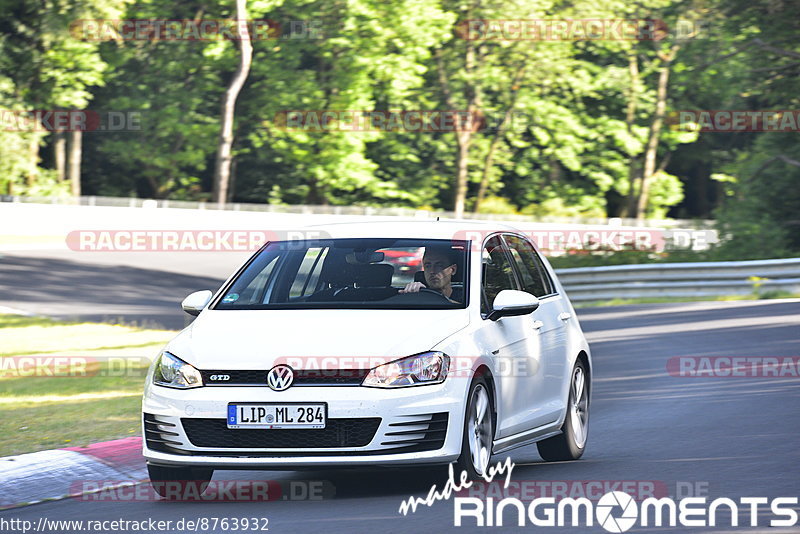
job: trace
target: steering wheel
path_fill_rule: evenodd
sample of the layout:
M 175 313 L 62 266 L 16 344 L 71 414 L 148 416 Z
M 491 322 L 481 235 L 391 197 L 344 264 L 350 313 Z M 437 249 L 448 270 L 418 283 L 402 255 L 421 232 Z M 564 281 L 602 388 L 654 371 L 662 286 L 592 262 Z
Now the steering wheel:
M 448 301 L 448 302 L 451 300 L 440 292 L 429 288 L 420 288 L 418 292 L 422 292 L 434 294 Z
M 411 296 L 415 296 L 423 303 L 435 304 L 443 300 L 450 304 L 452 301 L 439 292 L 435 290 L 427 288 L 420 288 L 419 292 L 402 293 L 398 293 L 386 300 L 388 301 L 395 300 L 406 300 Z M 433 298 L 434 294 L 437 297 L 435 301 Z

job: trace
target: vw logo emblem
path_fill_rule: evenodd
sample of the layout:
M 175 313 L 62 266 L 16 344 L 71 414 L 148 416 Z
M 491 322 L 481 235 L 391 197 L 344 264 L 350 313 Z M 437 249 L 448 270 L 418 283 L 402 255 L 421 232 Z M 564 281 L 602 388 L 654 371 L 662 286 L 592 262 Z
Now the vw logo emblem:
M 267 375 L 267 385 L 272 389 L 276 391 L 283 391 L 290 387 L 293 382 L 294 376 L 292 368 L 286 365 L 277 365 L 270 370 Z

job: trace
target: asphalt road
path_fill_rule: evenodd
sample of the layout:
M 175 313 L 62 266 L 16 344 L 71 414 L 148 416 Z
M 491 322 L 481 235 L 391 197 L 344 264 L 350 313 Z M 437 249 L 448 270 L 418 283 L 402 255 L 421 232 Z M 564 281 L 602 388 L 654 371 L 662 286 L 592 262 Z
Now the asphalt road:
M 594 353 L 595 373 L 588 450 L 578 462 L 548 464 L 541 461 L 534 446 L 515 450 L 512 481 L 574 486 L 577 481 L 638 481 L 663 490 L 672 496 L 743 497 L 797 497 L 800 492 L 800 378 L 735 377 L 697 378 L 669 376 L 665 364 L 673 356 L 800 356 L 800 300 L 652 305 L 579 310 L 579 316 Z M 397 514 L 401 501 L 410 495 L 425 496 L 432 485 L 444 483 L 444 472 L 433 469 L 377 469 L 369 470 L 281 472 L 217 472 L 214 479 L 323 481 L 336 495 L 320 500 L 208 503 L 128 502 L 86 502 L 74 499 L 45 503 L 0 513 L 0 519 L 53 520 L 171 520 L 209 518 L 268 518 L 269 532 L 306 533 L 414 532 L 486 531 L 468 520 L 460 529 L 453 526 L 453 502 L 438 502 L 407 516 Z M 64 304 L 71 302 L 100 317 L 106 305 L 124 302 L 144 317 L 151 313 L 167 326 L 182 321 L 179 310 L 163 311 L 190 290 L 215 286 L 219 278 L 159 272 L 140 266 L 109 269 L 58 258 L 5 255 L 0 272 L 0 305 L 32 306 L 45 311 L 53 302 L 68 314 L 77 310 Z M 800 529 L 769 528 L 765 522 L 773 516 L 763 509 L 755 532 L 796 532 Z M 596 524 L 592 527 L 550 527 L 556 532 L 606 532 Z M 700 528 L 696 532 L 729 532 L 727 514 L 721 514 L 720 526 Z M 635 526 L 630 532 L 687 530 Z M 525 527 L 501 527 L 510 531 L 532 531 L 530 523 Z
M 180 329 L 185 325 L 188 317 L 180 308 L 180 303 L 190 292 L 206 289 L 216 290 L 250 255 L 246 252 L 216 252 L 212 253 L 182 252 L 171 254 L 160 252 L 123 253 L 107 252 L 82 253 L 66 250 L 47 250 L 0 252 L 0 305 L 31 313 L 72 320 L 110 321 L 141 326 Z

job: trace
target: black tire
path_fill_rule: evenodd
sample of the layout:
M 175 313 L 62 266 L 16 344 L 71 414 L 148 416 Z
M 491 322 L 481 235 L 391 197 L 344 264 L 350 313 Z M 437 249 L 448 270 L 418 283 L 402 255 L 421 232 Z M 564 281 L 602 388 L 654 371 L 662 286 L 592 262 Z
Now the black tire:
M 589 405 L 589 376 L 586 364 L 582 360 L 578 360 L 573 368 L 570 377 L 570 383 L 567 404 L 567 413 L 559 435 L 546 439 L 537 443 L 538 452 L 545 461 L 569 461 L 579 459 L 585 451 L 588 435 Z M 583 434 L 576 432 L 575 421 L 572 411 L 575 406 L 575 389 L 576 373 L 581 373 L 584 379 L 582 397 L 578 403 L 577 417 L 582 421 L 585 415 L 585 422 L 583 426 Z
M 213 475 L 213 469 L 203 468 L 161 466 L 147 464 L 148 471 L 151 484 L 156 493 L 167 500 L 184 501 L 199 497 L 206 490 Z
M 470 480 L 482 478 L 482 472 L 477 469 L 473 461 L 473 454 L 472 445 L 477 442 L 470 437 L 470 416 L 476 409 L 477 396 L 481 390 L 486 393 L 486 399 L 488 403 L 485 414 L 485 419 L 479 426 L 479 441 L 488 442 L 488 451 L 485 468 L 491 463 L 491 449 L 493 442 L 495 429 L 494 404 L 492 392 L 485 377 L 479 376 L 473 379 L 469 391 L 463 427 L 461 453 L 455 467 L 455 473 L 456 480 L 460 480 L 460 472 L 466 471 Z

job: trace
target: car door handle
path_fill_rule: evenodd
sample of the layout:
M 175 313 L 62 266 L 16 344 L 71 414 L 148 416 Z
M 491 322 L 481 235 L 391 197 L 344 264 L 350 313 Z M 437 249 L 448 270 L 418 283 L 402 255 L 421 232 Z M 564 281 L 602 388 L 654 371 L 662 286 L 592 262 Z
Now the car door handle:
M 562 312 L 558 317 L 560 320 L 565 321 L 571 319 L 572 315 L 571 313 L 567 312 Z
M 534 330 L 538 330 L 542 328 L 544 324 L 543 322 L 539 320 L 535 320 L 532 325 L 532 326 Z

